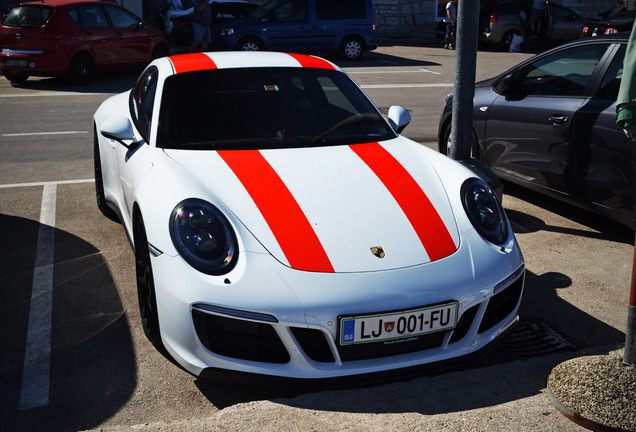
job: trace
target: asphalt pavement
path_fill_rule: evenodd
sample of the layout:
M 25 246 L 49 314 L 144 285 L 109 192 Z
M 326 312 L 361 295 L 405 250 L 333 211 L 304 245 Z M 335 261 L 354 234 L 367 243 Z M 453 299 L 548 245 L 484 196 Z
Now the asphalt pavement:
M 527 272 L 518 326 L 492 353 L 470 367 L 444 373 L 379 384 L 372 382 L 362 387 L 315 392 L 306 389 L 254 391 L 244 399 L 236 400 L 229 393 L 232 386 L 207 383 L 184 374 L 168 384 L 167 377 L 178 367 L 166 360 L 143 339 L 136 320 L 129 325 L 123 316 L 98 334 L 103 344 L 91 343 L 88 347 L 99 347 L 88 357 L 79 355 L 73 350 L 64 351 L 64 369 L 79 368 L 78 362 L 91 362 L 91 371 L 110 371 L 97 376 L 81 376 L 58 393 L 60 412 L 51 413 L 50 421 L 56 416 L 71 416 L 71 421 L 57 423 L 95 425 L 97 421 L 80 423 L 91 407 L 103 404 L 107 406 L 94 431 L 366 431 L 577 431 L 585 429 L 558 410 L 548 391 L 548 381 L 554 370 L 579 359 L 621 357 L 624 344 L 634 245 L 634 232 L 613 222 L 505 183 L 503 203 L 525 257 Z M 103 230 L 103 238 L 90 238 L 95 250 L 84 251 L 91 259 L 105 256 L 113 277 L 120 285 L 134 286 L 134 272 L 130 271 L 131 254 L 119 227 Z M 61 193 L 59 206 L 72 210 L 73 218 L 61 223 L 59 229 L 71 232 L 92 225 L 107 226 L 108 222 L 97 215 L 97 210 L 74 206 L 74 198 Z M 0 206 L 18 208 L 30 222 L 39 211 L 25 205 L 28 201 L 8 188 Z M 416 131 L 420 124 L 435 123 L 438 113 L 417 113 L 407 131 L 424 144 L 435 149 L 437 143 L 419 138 L 430 136 Z M 109 304 L 115 312 L 123 309 L 114 282 L 99 284 L 100 300 L 115 298 Z M 423 55 L 430 62 L 451 54 L 435 41 L 425 41 L 429 48 Z M 71 389 L 85 395 L 102 395 L 82 404 L 71 405 L 63 394 Z M 487 52 L 480 64 L 485 69 L 501 60 L 497 52 Z M 108 318 L 103 306 L 83 311 L 87 316 Z M 423 42 L 414 38 L 389 41 L 393 44 L 421 46 Z M 10 430 L 51 430 L 49 425 L 25 426 Z M 172 393 L 157 395 L 152 389 L 169 386 Z M 41 409 L 22 415 L 34 417 L 50 413 Z M 92 194 L 92 185 L 79 185 L 86 196 Z M 71 175 L 56 166 L 56 177 Z M 609 380 L 599 379 L 600 388 L 609 386 Z M 90 164 L 86 164 L 88 172 L 78 178 L 90 178 Z M 11 251 L 6 251 L 5 262 L 12 262 Z M 105 363 L 116 363 L 116 370 L 109 368 Z M 490 73 L 478 69 L 478 76 Z M 358 74 L 362 85 L 366 75 Z M 90 392 L 91 385 L 101 392 Z M 78 275 L 63 275 L 66 280 Z M 440 97 L 447 88 L 439 88 Z M 109 255 L 111 245 L 115 258 Z M 125 305 L 131 311 L 136 305 Z M 446 75 L 440 81 L 450 81 Z

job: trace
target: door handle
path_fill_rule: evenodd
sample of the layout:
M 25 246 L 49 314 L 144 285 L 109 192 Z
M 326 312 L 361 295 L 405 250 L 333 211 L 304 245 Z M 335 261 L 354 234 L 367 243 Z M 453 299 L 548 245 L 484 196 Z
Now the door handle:
M 568 116 L 560 114 L 555 114 L 553 115 L 552 115 L 548 118 L 552 124 L 556 126 L 564 124 L 569 120 Z

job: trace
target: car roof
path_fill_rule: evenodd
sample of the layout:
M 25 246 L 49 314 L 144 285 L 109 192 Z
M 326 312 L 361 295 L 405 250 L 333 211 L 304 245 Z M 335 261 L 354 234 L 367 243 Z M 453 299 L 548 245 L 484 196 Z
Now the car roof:
M 165 66 L 168 61 L 172 70 L 177 74 L 202 70 L 219 69 L 242 68 L 294 67 L 299 68 L 315 68 L 341 70 L 338 66 L 319 57 L 309 55 L 259 51 L 254 52 L 230 51 L 228 52 L 215 52 L 180 54 L 156 60 L 154 61 Z
M 96 3 L 109 3 L 114 5 L 118 5 L 115 1 L 105 0 L 106 1 L 96 0 L 35 0 L 37 1 L 24 2 L 12 6 L 14 7 L 19 6 L 40 5 L 44 5 L 53 7 L 57 7 L 69 5 L 89 4 Z

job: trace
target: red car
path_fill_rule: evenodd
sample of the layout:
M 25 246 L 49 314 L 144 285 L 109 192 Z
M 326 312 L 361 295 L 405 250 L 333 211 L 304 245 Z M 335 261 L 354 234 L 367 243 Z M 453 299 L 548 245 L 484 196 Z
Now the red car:
M 64 76 L 73 82 L 84 81 L 97 70 L 134 66 L 144 66 L 152 60 L 169 54 L 169 41 L 163 33 L 147 24 L 131 12 L 113 3 L 93 0 L 44 0 L 39 2 L 17 4 L 10 8 L 0 23 L 0 70 L 9 81 L 16 83 L 23 82 L 30 76 Z

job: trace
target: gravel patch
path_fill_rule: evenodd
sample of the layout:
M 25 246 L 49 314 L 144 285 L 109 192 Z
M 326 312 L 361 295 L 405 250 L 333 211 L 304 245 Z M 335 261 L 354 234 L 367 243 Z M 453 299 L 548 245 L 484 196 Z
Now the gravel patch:
M 552 400 L 560 411 L 572 420 L 581 425 L 594 430 L 605 430 L 636 431 L 636 366 L 624 364 L 622 357 L 613 353 L 609 355 L 587 356 L 571 359 L 556 366 L 552 371 L 548 379 L 548 391 Z

